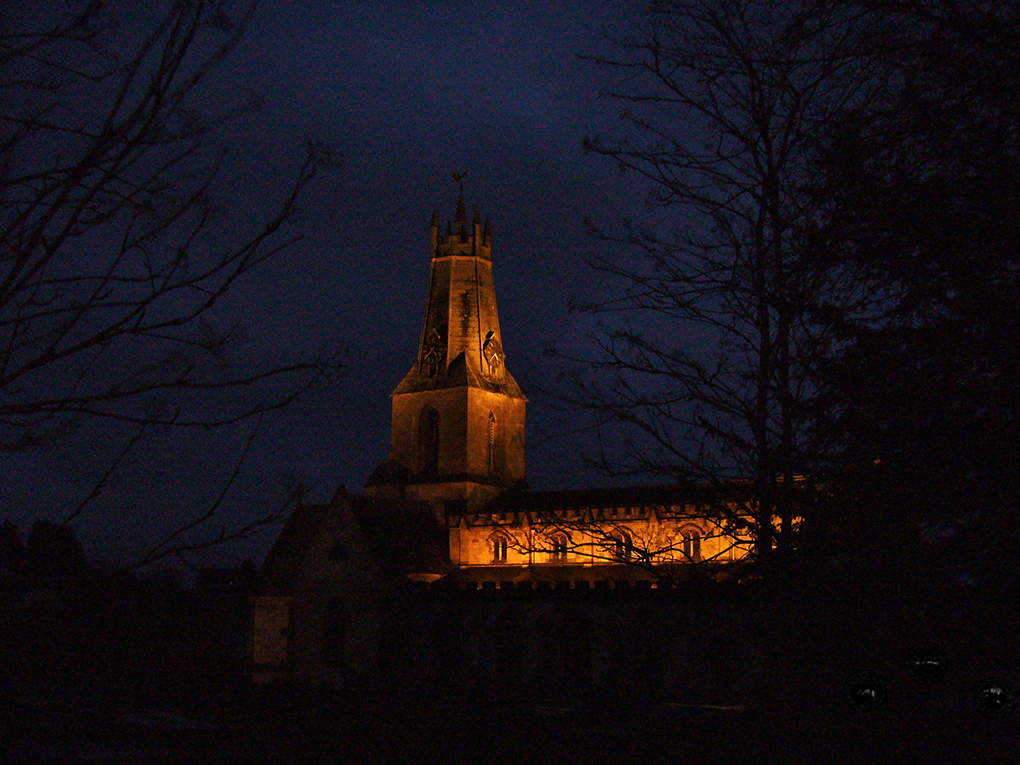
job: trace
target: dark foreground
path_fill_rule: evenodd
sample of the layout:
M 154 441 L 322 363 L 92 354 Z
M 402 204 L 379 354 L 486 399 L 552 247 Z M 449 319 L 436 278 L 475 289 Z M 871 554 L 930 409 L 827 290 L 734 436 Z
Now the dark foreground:
M 3 689 L 1 760 L 12 762 L 92 763 L 459 762 L 471 763 L 574 762 L 834 763 L 851 762 L 1018 762 L 1018 718 L 988 719 L 975 714 L 945 689 L 930 698 L 894 701 L 870 712 L 859 712 L 835 697 L 798 710 L 785 703 L 778 705 L 687 705 L 665 699 L 594 697 L 566 700 L 453 699 L 436 694 L 411 698 L 365 686 L 334 689 L 255 688 L 241 683 L 204 688 L 201 683 L 120 684 L 111 682 L 29 684 L 23 680 L 9 680 Z

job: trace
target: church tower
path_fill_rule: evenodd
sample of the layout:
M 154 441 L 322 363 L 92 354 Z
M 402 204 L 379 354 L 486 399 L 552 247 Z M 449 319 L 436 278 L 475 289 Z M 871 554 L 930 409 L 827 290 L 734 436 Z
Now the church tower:
M 438 511 L 465 512 L 481 507 L 505 489 L 524 480 L 525 395 L 506 368 L 492 272 L 491 235 L 488 220 L 483 228 L 477 207 L 469 227 L 461 185 L 454 224 L 446 223 L 445 233 L 440 235 L 439 214 L 434 211 L 431 229 L 431 275 L 416 362 L 392 394 L 391 458 L 368 479 L 368 493 L 377 496 L 403 496 L 432 502 Z

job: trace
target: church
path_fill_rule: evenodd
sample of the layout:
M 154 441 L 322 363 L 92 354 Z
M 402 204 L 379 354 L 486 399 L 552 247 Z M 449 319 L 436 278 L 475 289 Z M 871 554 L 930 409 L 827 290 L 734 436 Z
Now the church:
M 731 565 L 750 554 L 751 543 L 738 524 L 710 512 L 711 492 L 660 486 L 534 491 L 525 480 L 525 395 L 507 367 L 496 301 L 490 225 L 475 207 L 470 224 L 461 186 L 454 221 L 441 230 L 438 213 L 433 212 L 430 243 L 430 277 L 417 353 L 409 371 L 392 392 L 391 457 L 371 473 L 363 494 L 340 489 L 328 504 L 298 506 L 266 559 L 253 598 L 252 660 L 255 679 L 328 683 L 350 674 L 417 676 L 424 682 L 437 666 L 455 665 L 461 682 L 476 684 L 500 667 L 524 687 L 592 687 L 611 675 L 654 676 L 657 687 L 690 675 L 694 648 L 663 637 L 671 632 L 661 604 L 693 570 L 723 582 Z M 718 661 L 720 641 L 706 633 L 691 639 L 711 642 Z M 628 636 L 628 623 L 642 634 Z

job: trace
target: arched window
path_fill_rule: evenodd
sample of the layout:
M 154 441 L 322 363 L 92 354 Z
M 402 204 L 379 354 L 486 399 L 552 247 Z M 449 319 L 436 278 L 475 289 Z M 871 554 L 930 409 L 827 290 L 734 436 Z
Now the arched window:
M 557 533 L 552 536 L 551 541 L 551 549 L 552 547 L 551 558 L 553 561 L 566 562 L 567 556 L 569 541 L 565 533 Z
M 690 561 L 697 561 L 701 559 L 701 535 L 700 530 L 693 528 L 682 529 L 683 550 L 684 556 Z
M 439 413 L 433 408 L 429 406 L 423 409 L 420 416 L 418 437 L 419 469 L 421 473 L 434 474 L 438 472 L 439 452 Z
M 629 533 L 623 530 L 618 530 L 613 535 L 615 542 L 614 556 L 619 560 L 625 561 L 630 559 L 633 551 L 633 540 Z
M 492 559 L 493 563 L 507 563 L 508 539 L 503 533 L 498 533 L 493 535 L 488 539 L 492 550 Z
M 496 432 L 496 419 L 494 414 L 490 411 L 488 417 L 487 444 L 487 468 L 490 474 L 495 472 L 495 454 Z

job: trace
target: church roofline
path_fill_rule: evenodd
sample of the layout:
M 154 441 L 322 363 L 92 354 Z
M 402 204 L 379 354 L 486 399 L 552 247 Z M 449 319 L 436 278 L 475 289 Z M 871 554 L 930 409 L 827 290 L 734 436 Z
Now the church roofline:
M 735 480 L 721 484 L 707 483 L 672 484 L 657 484 L 591 488 L 509 492 L 501 495 L 488 504 L 494 509 L 517 507 L 523 510 L 544 507 L 606 507 L 614 505 L 625 506 L 661 506 L 668 504 L 700 505 L 716 502 L 721 498 L 732 500 L 742 500 L 745 496 L 750 499 L 752 486 L 746 481 Z

